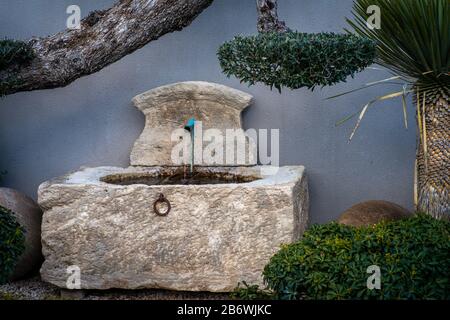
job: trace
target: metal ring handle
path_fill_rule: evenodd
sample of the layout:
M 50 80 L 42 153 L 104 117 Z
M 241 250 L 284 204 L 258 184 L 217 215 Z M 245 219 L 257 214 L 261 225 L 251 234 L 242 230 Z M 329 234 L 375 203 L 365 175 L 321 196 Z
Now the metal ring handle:
M 169 213 L 171 209 L 171 205 L 169 201 L 165 198 L 164 194 L 160 193 L 158 199 L 154 201 L 153 206 L 154 212 L 159 216 L 167 216 Z M 168 207 L 166 211 L 164 212 L 160 212 L 157 206 L 160 203 L 165 203 L 167 206 Z

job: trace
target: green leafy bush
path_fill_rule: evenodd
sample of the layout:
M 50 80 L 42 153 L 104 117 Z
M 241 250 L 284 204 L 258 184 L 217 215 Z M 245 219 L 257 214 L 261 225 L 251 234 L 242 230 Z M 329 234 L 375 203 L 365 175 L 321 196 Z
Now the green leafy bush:
M 27 62 L 34 58 L 34 53 L 31 47 L 27 43 L 20 41 L 6 39 L 4 40 L 0 40 L 0 71 L 5 69 L 10 66 L 14 64 L 22 64 Z
M 25 237 L 24 235 L 25 231 L 16 220 L 13 213 L 9 210 L 0 206 L 0 283 L 6 282 L 13 271 L 18 259 L 25 249 Z
M 427 215 L 418 215 L 414 217 L 394 222 L 381 223 L 372 227 L 355 228 L 335 223 L 314 226 L 304 234 L 302 240 L 294 244 L 286 245 L 270 260 L 263 273 L 266 284 L 273 290 L 278 299 L 450 299 L 450 222 L 435 219 Z M 366 269 L 372 265 L 380 266 L 381 273 L 381 289 L 368 290 L 367 285 L 368 274 Z
M 231 299 L 248 300 L 272 300 L 275 296 L 273 292 L 269 290 L 260 289 L 258 285 L 248 285 L 244 280 L 243 282 L 238 284 L 238 285 L 230 295 Z
M 315 86 L 328 86 L 346 80 L 347 76 L 355 74 L 373 63 L 376 50 L 376 43 L 369 39 L 349 34 L 320 33 L 316 34 L 293 32 L 278 33 L 270 32 L 247 37 L 239 36 L 221 46 L 218 51 L 219 61 L 224 73 L 228 76 L 234 75 L 243 82 L 253 85 L 257 82 L 261 82 L 280 91 L 283 86 L 293 89 L 304 87 L 313 90 Z

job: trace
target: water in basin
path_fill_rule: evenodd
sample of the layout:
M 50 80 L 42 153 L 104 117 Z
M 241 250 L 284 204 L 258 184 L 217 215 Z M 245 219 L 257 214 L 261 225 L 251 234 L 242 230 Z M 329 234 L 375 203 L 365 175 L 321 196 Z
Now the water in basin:
M 151 186 L 152 185 L 196 185 L 217 184 L 240 183 L 245 183 L 254 181 L 260 179 L 259 177 L 248 175 L 242 175 L 230 172 L 220 172 L 200 171 L 196 171 L 191 174 L 185 170 L 178 170 L 167 170 L 154 173 L 139 172 L 135 173 L 124 173 L 108 175 L 99 179 L 103 182 L 119 185 L 125 185 L 142 184 Z

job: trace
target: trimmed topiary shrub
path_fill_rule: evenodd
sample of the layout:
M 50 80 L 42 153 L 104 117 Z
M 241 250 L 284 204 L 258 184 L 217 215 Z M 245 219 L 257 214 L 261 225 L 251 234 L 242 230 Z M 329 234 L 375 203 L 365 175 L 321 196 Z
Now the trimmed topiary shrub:
M 450 299 L 450 221 L 437 220 L 427 215 L 418 215 L 413 217 L 393 222 L 385 222 L 374 226 L 357 228 L 333 223 L 314 226 L 304 234 L 302 240 L 294 244 L 286 245 L 276 254 L 272 258 L 262 274 L 269 289 L 273 290 L 275 298 L 282 299 L 444 299 Z M 367 280 L 372 274 L 367 272 L 367 268 L 372 265 L 378 265 L 381 271 L 381 289 L 367 289 Z
M 276 87 L 280 92 L 282 87 L 293 89 L 304 87 L 313 90 L 315 86 L 327 86 L 346 80 L 347 76 L 355 74 L 373 63 L 376 51 L 376 43 L 369 39 L 349 34 L 322 33 L 312 34 L 288 31 L 284 33 L 270 32 L 247 37 L 239 36 L 221 46 L 218 51 L 219 61 L 224 73 L 228 76 L 234 75 L 243 82 L 253 85 L 259 81 L 271 87 Z
M 27 62 L 33 59 L 35 55 L 31 47 L 26 43 L 21 41 L 6 39 L 4 40 L 0 40 L 0 71 L 5 69 L 10 66 L 14 64 L 22 64 Z
M 24 235 L 25 231 L 16 220 L 13 213 L 9 210 L 1 206 L 0 207 L 0 283 L 6 282 L 13 272 L 16 264 L 20 256 L 25 251 L 25 237 Z
M 0 41 L 0 71 L 4 70 L 11 66 L 16 65 L 16 66 L 24 64 L 29 62 L 35 57 L 35 53 L 29 44 L 22 41 L 13 40 L 5 39 Z M 0 82 L 0 97 L 3 97 L 9 88 L 20 83 L 20 80 L 13 76 L 7 80 Z

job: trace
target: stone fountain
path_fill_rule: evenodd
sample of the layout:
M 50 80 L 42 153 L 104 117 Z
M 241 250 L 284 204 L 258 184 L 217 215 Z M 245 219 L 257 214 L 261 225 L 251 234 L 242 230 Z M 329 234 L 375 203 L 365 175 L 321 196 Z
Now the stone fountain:
M 192 148 L 197 138 L 188 139 L 189 133 L 180 128 L 191 118 L 201 122 L 203 132 L 225 133 L 228 129 L 241 130 L 241 112 L 252 102 L 252 97 L 246 93 L 221 85 L 204 82 L 183 82 L 157 88 L 139 95 L 133 99 L 135 106 L 144 113 L 146 119 L 144 131 L 135 143 L 130 157 L 131 166 L 127 168 L 109 167 L 85 168 L 41 184 L 38 193 L 38 201 L 44 211 L 42 227 L 42 242 L 45 261 L 41 269 L 41 279 L 67 289 L 68 271 L 75 266 L 80 273 L 80 289 L 98 289 L 121 288 L 125 289 L 158 288 L 175 290 L 225 292 L 232 291 L 240 281 L 262 285 L 261 273 L 265 265 L 282 244 L 293 242 L 301 237 L 308 221 L 308 192 L 304 166 L 286 166 L 274 171 L 257 165 L 254 144 L 245 136 L 245 148 L 236 151 L 235 141 L 212 141 L 214 153 L 226 153 L 234 150 L 233 162 L 220 162 L 220 157 L 202 157 L 203 148 Z M 174 150 L 181 141 L 187 141 L 187 149 L 195 150 L 193 159 L 194 173 L 189 170 L 189 152 L 182 148 L 180 161 L 174 159 Z

